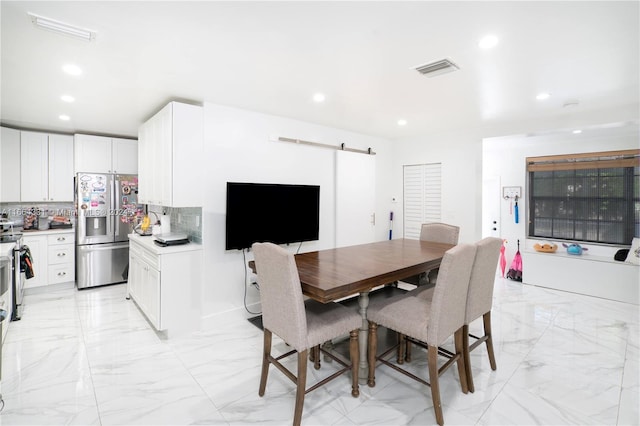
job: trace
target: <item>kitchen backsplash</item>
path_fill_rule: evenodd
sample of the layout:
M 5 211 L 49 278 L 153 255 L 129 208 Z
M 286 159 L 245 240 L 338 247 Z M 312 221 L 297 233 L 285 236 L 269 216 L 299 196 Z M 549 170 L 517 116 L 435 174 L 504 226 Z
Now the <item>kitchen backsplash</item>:
M 33 211 L 38 217 L 43 228 L 44 226 L 43 221 L 48 221 L 48 218 L 55 216 L 62 216 L 69 217 L 75 226 L 76 216 L 73 203 L 20 203 L 0 203 L 0 213 L 4 219 L 5 216 L 9 221 L 14 222 L 15 226 L 23 227 L 23 220 L 25 213 Z
M 202 208 L 200 207 L 177 208 L 149 205 L 148 208 L 149 212 L 155 212 L 159 217 L 164 213 L 169 215 L 171 224 L 171 232 L 182 232 L 187 234 L 191 242 L 202 243 Z M 155 216 L 151 215 L 152 223 L 155 219 Z

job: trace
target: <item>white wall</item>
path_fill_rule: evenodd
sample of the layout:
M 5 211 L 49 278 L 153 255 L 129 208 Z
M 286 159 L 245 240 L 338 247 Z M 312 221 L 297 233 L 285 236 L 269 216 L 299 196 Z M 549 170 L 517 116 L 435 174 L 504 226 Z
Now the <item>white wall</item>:
M 203 286 L 203 316 L 206 321 L 215 321 L 216 315 L 224 313 L 245 313 L 243 303 L 245 280 L 243 255 L 239 250 L 225 251 L 226 182 L 231 181 L 320 185 L 320 241 L 303 243 L 301 252 L 334 247 L 335 240 L 335 150 L 269 140 L 273 136 L 281 136 L 335 145 L 345 144 L 349 147 L 361 149 L 372 148 L 376 153 L 376 217 L 388 217 L 391 195 L 391 172 L 393 164 L 391 144 L 386 140 L 277 116 L 268 115 L 209 103 L 204 103 L 205 169 L 202 182 L 193 183 L 201 186 L 204 193 L 203 217 L 203 241 L 205 252 L 205 276 Z M 382 240 L 388 237 L 388 223 L 381 220 L 376 228 L 376 240 Z M 259 294 L 251 287 L 248 293 L 248 304 L 259 302 Z M 261 209 L 272 206 L 255 206 L 257 215 Z M 297 250 L 298 244 L 290 246 L 291 251 Z
M 495 177 L 500 180 L 500 186 L 522 186 L 522 199 L 519 203 L 520 213 L 520 221 L 516 225 L 509 209 L 509 201 L 499 200 L 501 237 L 507 240 L 507 259 L 511 259 L 515 253 L 517 239 L 521 240 L 521 249 L 525 249 L 525 243 L 532 244 L 536 241 L 525 241 L 527 233 L 527 218 L 526 157 L 631 149 L 638 149 L 640 146 L 637 123 L 614 123 L 585 128 L 581 134 L 572 134 L 569 129 L 537 135 L 517 135 L 501 137 L 487 138 L 483 141 L 482 160 L 484 178 Z M 617 249 L 609 247 L 585 245 L 590 248 L 590 254 L 606 256 L 612 256 Z
M 394 214 L 394 236 L 403 237 L 403 218 L 402 214 L 403 192 L 403 165 L 434 163 L 441 163 L 442 183 L 442 209 L 441 222 L 460 226 L 459 242 L 473 242 L 478 240 L 480 221 L 479 214 L 481 204 L 481 139 L 477 129 L 468 129 L 460 131 L 432 135 L 419 138 L 399 141 L 395 148 L 395 160 L 393 168 L 393 190 L 398 199 Z
M 635 104 L 607 110 L 566 112 L 562 111 L 544 119 L 512 121 L 508 122 L 489 122 L 481 126 L 463 125 L 452 131 L 412 138 L 406 138 L 394 142 L 394 163 L 392 167 L 393 194 L 398 197 L 398 202 L 394 209 L 394 236 L 401 236 L 403 228 L 402 211 L 402 166 L 407 164 L 442 163 L 442 221 L 460 226 L 460 242 L 475 242 L 483 237 L 482 228 L 482 196 L 483 176 L 498 176 L 503 168 L 509 168 L 520 160 L 512 158 L 509 152 L 501 152 L 492 157 L 497 168 L 493 171 L 494 166 L 483 166 L 482 141 L 488 138 L 520 134 L 548 134 L 550 129 L 571 130 L 577 128 L 588 129 L 597 127 L 602 123 L 619 123 L 632 122 L 637 125 L 640 114 L 639 104 Z M 524 220 L 523 204 L 520 208 L 522 224 Z M 515 183 L 507 185 L 520 185 Z

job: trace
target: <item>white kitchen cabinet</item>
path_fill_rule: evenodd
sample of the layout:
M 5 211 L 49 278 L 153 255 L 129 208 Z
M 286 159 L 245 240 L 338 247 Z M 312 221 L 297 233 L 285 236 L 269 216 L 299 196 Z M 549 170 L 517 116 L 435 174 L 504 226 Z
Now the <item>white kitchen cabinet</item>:
M 49 201 L 74 201 L 73 168 L 73 152 L 74 146 L 73 141 L 73 137 L 69 135 L 50 134 L 48 146 L 48 191 Z
M 74 233 L 65 233 L 63 234 L 53 234 L 47 236 L 48 250 L 47 258 L 48 260 L 47 285 L 62 283 L 66 282 L 75 281 L 75 256 Z
M 158 257 L 138 244 L 130 244 L 130 250 L 129 292 L 140 308 L 147 317 L 153 326 L 158 330 L 163 330 L 163 325 L 161 321 L 160 302 L 161 292 L 160 277 L 160 273 L 157 269 Z
M 138 160 L 139 184 L 139 198 L 143 203 L 171 207 L 196 207 L 202 205 L 202 187 L 197 183 L 202 181 L 203 129 L 203 114 L 202 107 L 175 102 L 171 102 L 141 126 L 139 130 Z
M 59 201 L 73 201 L 73 175 L 72 171 L 73 147 L 73 137 L 67 135 L 51 134 L 36 132 L 22 131 L 20 138 L 20 198 L 22 202 Z
M 20 131 L 13 129 L 2 127 L 0 137 L 0 202 L 20 202 Z
M 21 186 L 21 201 L 48 201 L 48 134 L 44 133 L 30 132 L 21 132 L 20 180 Z
M 75 236 L 73 231 L 69 232 L 51 231 L 44 231 L 30 234 L 25 234 L 23 238 L 23 244 L 29 247 L 33 261 L 34 277 L 30 279 L 25 280 L 25 288 L 40 287 L 53 284 L 71 282 L 75 280 L 75 261 L 74 257 L 75 253 Z
M 34 274 L 32 278 L 24 280 L 24 288 L 30 288 L 43 286 L 47 285 L 48 273 L 48 252 L 47 235 L 25 235 L 23 238 L 23 244 L 29 247 L 31 255 Z
M 126 174 L 138 174 L 138 141 L 134 139 L 112 138 L 112 161 L 113 173 Z
M 138 174 L 138 145 L 136 140 L 132 139 L 114 138 L 102 136 L 82 134 L 76 134 L 74 137 L 75 152 L 74 167 L 75 172 L 104 173 Z
M 130 239 L 128 289 L 129 296 L 133 299 L 152 325 L 159 331 L 164 331 L 168 333 L 192 331 L 199 327 L 200 319 L 200 298 L 203 263 L 201 246 L 193 243 L 182 246 L 176 246 L 163 248 L 155 246 L 151 238 L 131 234 Z

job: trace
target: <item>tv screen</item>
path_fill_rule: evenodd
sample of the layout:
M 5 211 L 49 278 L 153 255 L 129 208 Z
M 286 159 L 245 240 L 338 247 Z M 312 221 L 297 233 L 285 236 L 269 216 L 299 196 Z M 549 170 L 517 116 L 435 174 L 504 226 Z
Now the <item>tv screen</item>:
M 251 183 L 227 182 L 226 225 L 226 250 L 249 248 L 255 242 L 269 242 L 280 244 L 319 240 L 319 201 L 320 187 L 315 185 L 302 185 Z

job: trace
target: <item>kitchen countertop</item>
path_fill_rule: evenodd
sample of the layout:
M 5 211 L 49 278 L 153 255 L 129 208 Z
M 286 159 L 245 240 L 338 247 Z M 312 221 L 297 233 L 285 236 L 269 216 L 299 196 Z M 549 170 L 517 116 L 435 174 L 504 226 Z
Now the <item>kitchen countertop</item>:
M 197 243 L 191 242 L 187 244 L 170 246 L 164 247 L 159 246 L 154 243 L 154 236 L 143 236 L 136 234 L 129 234 L 129 239 L 141 245 L 147 249 L 158 255 L 202 250 L 202 245 Z
M 58 229 L 36 230 L 31 230 L 23 231 L 25 230 L 19 231 L 22 233 L 23 237 L 26 237 L 32 235 L 36 236 L 47 235 L 52 235 L 66 233 L 71 233 L 75 234 L 75 228 L 69 228 L 65 229 Z

